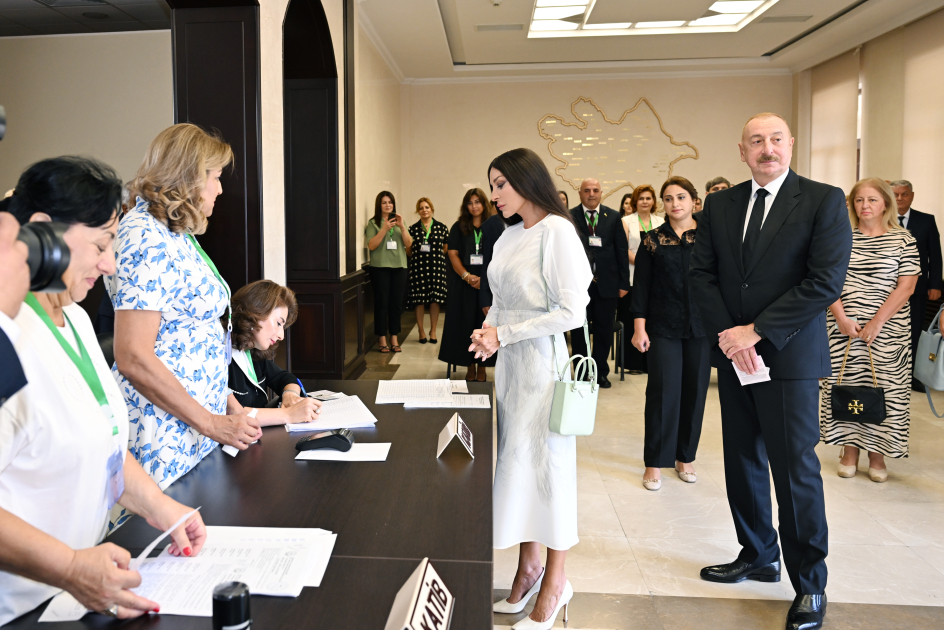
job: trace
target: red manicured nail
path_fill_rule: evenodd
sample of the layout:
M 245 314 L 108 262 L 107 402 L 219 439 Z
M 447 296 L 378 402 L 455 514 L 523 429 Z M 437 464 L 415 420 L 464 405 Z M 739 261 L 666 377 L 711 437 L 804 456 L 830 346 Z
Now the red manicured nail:
M 159 605 L 157 608 L 156 606 L 153 610 L 154 613 L 159 613 L 160 611 Z
M 192 549 L 189 547 L 188 547 L 184 549 L 184 554 L 187 556 L 191 556 L 192 554 Z

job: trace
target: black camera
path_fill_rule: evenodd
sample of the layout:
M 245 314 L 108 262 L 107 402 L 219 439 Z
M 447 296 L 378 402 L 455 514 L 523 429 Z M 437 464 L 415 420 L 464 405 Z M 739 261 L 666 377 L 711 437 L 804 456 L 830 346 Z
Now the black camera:
M 32 222 L 22 225 L 17 238 L 28 246 L 28 264 L 30 272 L 30 291 L 37 292 L 57 293 L 67 289 L 61 277 L 69 265 L 71 254 L 63 236 L 69 225 L 61 222 Z
M 33 222 L 22 225 L 17 238 L 28 246 L 28 265 L 30 272 L 30 291 L 47 293 L 63 292 L 66 288 L 61 276 L 69 266 L 71 255 L 63 236 L 69 225 L 61 222 Z M 0 104 L 0 141 L 4 137 L 6 126 L 5 108 Z

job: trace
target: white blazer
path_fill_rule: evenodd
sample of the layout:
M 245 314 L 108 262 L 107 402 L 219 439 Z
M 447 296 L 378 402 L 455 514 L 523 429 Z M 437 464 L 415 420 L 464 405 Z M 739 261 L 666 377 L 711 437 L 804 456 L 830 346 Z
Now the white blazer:
M 625 230 L 630 251 L 635 255 L 641 242 L 642 234 L 637 213 L 633 213 L 622 218 L 623 226 Z M 650 213 L 651 227 L 653 230 L 664 224 L 664 219 L 654 213 Z M 633 282 L 634 274 L 634 264 L 629 265 L 631 283 Z

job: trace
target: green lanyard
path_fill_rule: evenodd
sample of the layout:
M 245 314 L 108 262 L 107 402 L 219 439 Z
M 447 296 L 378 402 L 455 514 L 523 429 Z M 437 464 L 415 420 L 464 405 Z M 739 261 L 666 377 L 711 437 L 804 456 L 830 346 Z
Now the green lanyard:
M 648 230 L 646 227 L 644 223 L 640 220 L 639 221 L 640 228 L 643 229 L 644 233 L 646 233 L 652 229 L 652 221 L 651 217 L 649 221 L 649 225 Z
M 433 222 L 431 219 L 429 227 L 424 227 L 425 231 L 424 243 L 428 243 L 429 238 Z
M 78 355 L 73 348 L 64 338 L 49 316 L 32 293 L 27 293 L 25 303 L 31 307 L 46 325 L 79 371 L 105 414 L 108 418 L 112 425 L 112 435 L 118 435 L 119 431 L 99 376 L 79 334 L 69 320 L 68 316 L 63 313 L 65 319 L 72 331 L 79 350 Z
M 227 328 L 225 354 L 225 359 L 228 366 L 232 358 L 232 344 L 231 339 L 232 327 L 231 304 L 231 292 L 229 286 L 221 276 L 216 266 L 196 240 L 191 234 L 186 234 L 200 256 L 213 273 L 223 287 L 227 297 Z
M 481 229 L 473 228 L 475 243 L 475 249 L 477 255 L 480 251 L 480 245 L 482 237 L 482 233 Z
M 258 379 L 255 372 L 252 358 L 251 351 L 247 349 L 244 351 L 247 359 L 248 373 L 249 376 L 252 380 L 255 385 L 259 385 Z
M 591 235 L 595 235 L 595 228 L 598 222 L 599 214 L 594 215 L 592 222 L 590 218 L 589 213 L 584 213 L 591 231 Z

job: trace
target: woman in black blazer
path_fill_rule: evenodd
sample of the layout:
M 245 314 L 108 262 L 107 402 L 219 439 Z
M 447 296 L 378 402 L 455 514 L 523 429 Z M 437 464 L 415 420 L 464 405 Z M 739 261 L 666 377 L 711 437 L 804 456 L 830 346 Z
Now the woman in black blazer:
M 257 418 L 262 426 L 307 422 L 317 419 L 322 402 L 301 395 L 300 381 L 292 374 L 279 367 L 272 359 L 277 345 L 284 337 L 284 331 L 297 317 L 297 307 L 294 292 L 269 280 L 259 280 L 243 287 L 234 294 L 232 300 L 233 329 L 232 333 L 233 359 L 229 366 L 229 395 L 227 399 L 228 413 L 233 413 L 245 408 L 255 409 Z M 269 389 L 281 396 L 281 407 L 269 408 Z
M 635 332 L 631 343 L 640 351 L 648 355 L 648 382 L 646 391 L 644 457 L 646 468 L 642 483 L 649 491 L 661 488 L 661 468 L 673 466 L 683 481 L 694 484 L 696 475 L 693 464 L 699 441 L 710 374 L 709 346 L 699 310 L 691 299 L 688 273 L 690 256 L 695 243 L 697 223 L 692 215 L 696 190 L 688 179 L 672 176 L 663 185 L 660 194 L 666 213 L 666 222 L 645 234 L 636 255 L 632 308 Z

